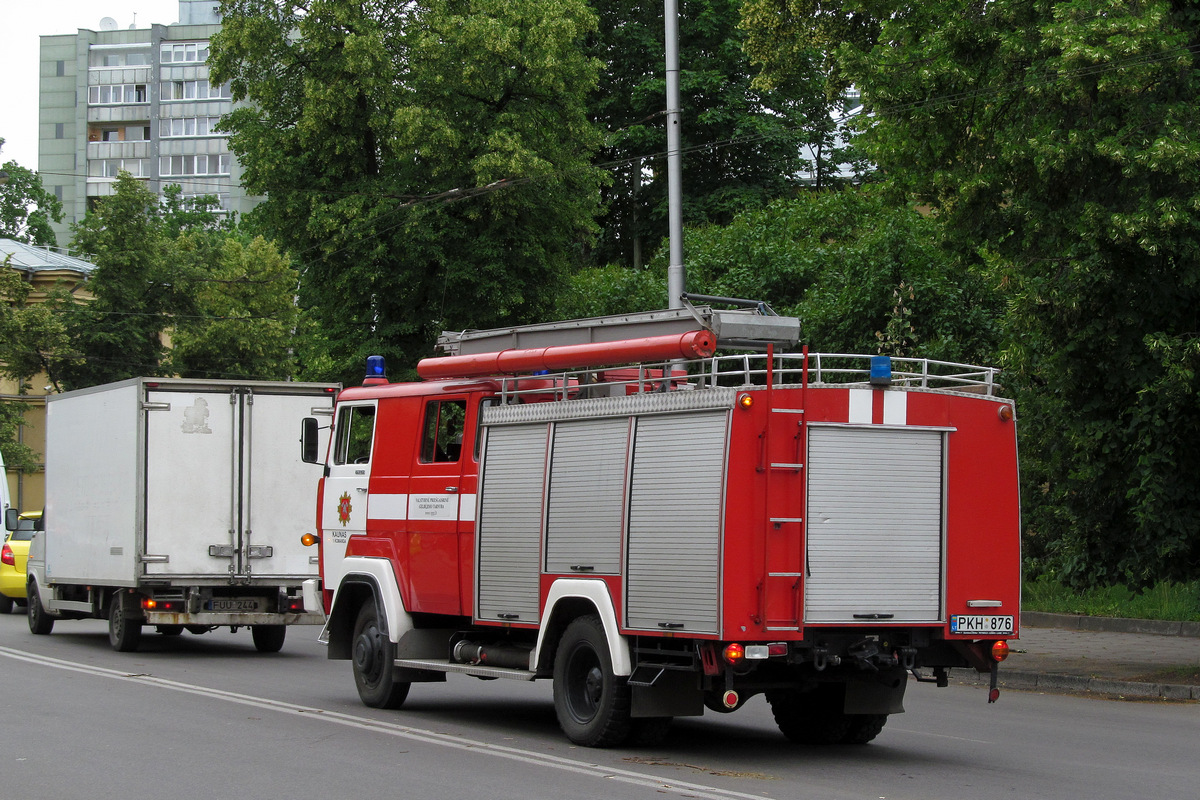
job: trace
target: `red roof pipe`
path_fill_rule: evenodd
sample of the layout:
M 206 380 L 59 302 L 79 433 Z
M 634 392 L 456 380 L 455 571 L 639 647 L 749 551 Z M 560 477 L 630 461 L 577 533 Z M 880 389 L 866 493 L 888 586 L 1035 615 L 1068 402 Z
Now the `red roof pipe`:
M 418 375 L 425 379 L 473 377 L 580 369 L 639 362 L 657 362 L 710 357 L 715 350 L 716 339 L 709 330 L 698 330 L 685 333 L 606 342 L 555 346 L 520 350 L 512 349 L 489 353 L 422 359 L 417 366 Z

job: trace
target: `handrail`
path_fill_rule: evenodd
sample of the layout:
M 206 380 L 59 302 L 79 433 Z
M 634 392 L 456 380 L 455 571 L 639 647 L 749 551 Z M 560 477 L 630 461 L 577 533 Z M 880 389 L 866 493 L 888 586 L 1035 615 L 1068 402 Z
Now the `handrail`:
M 569 371 L 499 378 L 502 402 L 560 400 L 662 391 L 697 391 L 718 387 L 765 388 L 768 372 L 767 355 L 750 353 L 687 361 L 636 364 L 619 367 Z M 997 380 L 1000 369 L 924 358 L 893 357 L 890 387 L 897 389 L 915 389 L 958 392 L 995 396 L 1000 388 Z M 807 379 L 809 387 L 870 385 L 870 355 L 839 353 L 808 353 Z M 798 387 L 804 382 L 806 366 L 803 353 L 776 354 L 769 374 L 776 387 Z

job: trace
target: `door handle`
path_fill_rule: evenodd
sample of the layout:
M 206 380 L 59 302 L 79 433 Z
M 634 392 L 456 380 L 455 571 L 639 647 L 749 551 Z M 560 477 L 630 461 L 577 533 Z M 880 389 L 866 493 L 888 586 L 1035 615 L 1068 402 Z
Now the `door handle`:
M 361 493 L 365 493 L 369 490 L 365 487 L 356 487 L 356 491 Z
M 448 493 L 456 493 L 459 491 L 459 487 L 455 486 L 447 486 L 444 490 Z

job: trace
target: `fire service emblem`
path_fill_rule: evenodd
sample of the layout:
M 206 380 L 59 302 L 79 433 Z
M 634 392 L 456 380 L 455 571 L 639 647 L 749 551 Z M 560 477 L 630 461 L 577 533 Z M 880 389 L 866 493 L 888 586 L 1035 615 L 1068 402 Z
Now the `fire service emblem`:
M 346 526 L 350 519 L 352 508 L 348 491 L 341 496 L 338 505 L 338 514 L 341 525 Z

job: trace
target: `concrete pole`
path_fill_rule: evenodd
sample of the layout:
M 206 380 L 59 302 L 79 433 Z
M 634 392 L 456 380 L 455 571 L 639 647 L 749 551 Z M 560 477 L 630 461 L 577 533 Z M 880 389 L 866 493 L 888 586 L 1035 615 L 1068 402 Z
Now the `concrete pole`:
M 667 166 L 668 174 L 669 228 L 668 309 L 683 308 L 682 295 L 686 290 L 686 277 L 683 250 L 682 179 L 681 126 L 679 91 L 678 11 L 678 0 L 664 0 L 666 79 Z

